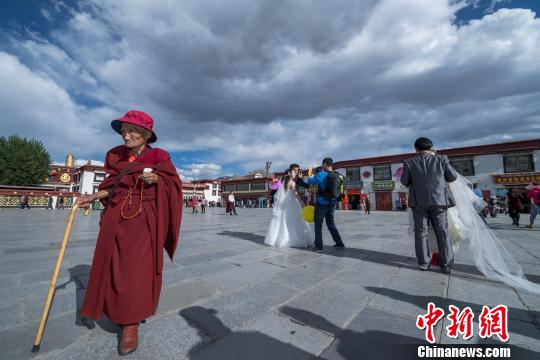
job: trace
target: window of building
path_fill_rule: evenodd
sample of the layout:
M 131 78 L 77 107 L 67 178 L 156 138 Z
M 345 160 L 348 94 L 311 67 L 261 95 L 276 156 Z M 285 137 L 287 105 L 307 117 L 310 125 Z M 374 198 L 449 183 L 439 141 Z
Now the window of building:
M 238 183 L 240 184 L 236 184 L 236 190 L 239 191 L 249 191 L 249 183 Z
M 264 183 L 252 183 L 251 186 L 251 190 L 254 191 L 262 191 L 266 190 L 266 184 Z
M 103 173 L 95 173 L 94 176 L 94 182 L 101 182 L 105 179 L 105 175 L 107 174 Z
M 346 172 L 347 183 L 357 183 L 361 181 L 361 176 L 359 167 L 355 169 L 347 169 Z
M 452 159 L 451 158 L 450 163 L 455 170 L 460 174 L 464 176 L 474 176 L 475 174 L 474 163 L 474 159 L 470 158 L 467 159 Z
M 224 184 L 223 190 L 226 192 L 235 191 L 236 189 L 236 185 L 234 184 L 226 184 L 225 186 Z
M 509 154 L 503 156 L 504 169 L 505 173 L 530 172 L 535 171 L 534 166 L 534 161 L 532 153 L 515 153 Z
M 99 191 L 99 187 L 98 186 L 94 186 L 93 189 L 93 193 L 97 193 Z
M 212 191 L 212 196 L 216 196 L 217 195 L 217 191 L 213 190 L 215 191 Z
M 374 172 L 374 181 L 392 180 L 391 168 L 390 164 L 385 166 L 377 166 L 373 168 Z

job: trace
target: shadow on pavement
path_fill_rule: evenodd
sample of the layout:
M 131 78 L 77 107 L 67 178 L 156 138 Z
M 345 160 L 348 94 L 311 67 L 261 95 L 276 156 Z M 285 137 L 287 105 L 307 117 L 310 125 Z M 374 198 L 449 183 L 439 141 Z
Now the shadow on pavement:
M 426 310 L 428 302 L 432 302 L 445 308 L 449 305 L 456 305 L 461 311 L 466 307 L 471 307 L 472 310 L 476 312 L 481 312 L 483 304 L 477 304 L 459 300 L 437 296 L 432 296 L 412 295 L 400 291 L 387 288 L 374 287 L 366 286 L 366 290 L 392 299 L 406 302 L 417 306 Z M 540 313 L 512 307 L 508 307 L 508 314 L 513 317 L 520 316 L 519 319 L 510 318 L 508 322 L 510 331 L 521 334 L 525 336 L 531 337 L 530 328 L 523 328 L 519 326 L 512 327 L 512 323 L 516 322 L 516 324 L 523 323 L 524 321 L 520 319 L 529 319 L 529 324 L 535 326 L 539 332 L 538 321 L 540 318 Z M 501 344 L 493 340 L 493 342 L 487 342 L 485 343 Z M 484 340 L 488 341 L 489 339 Z
M 90 319 L 84 318 L 80 316 L 80 310 L 82 307 L 85 293 L 88 283 L 91 266 L 86 264 L 81 264 L 69 269 L 70 275 L 70 280 L 61 286 L 64 286 L 71 282 L 74 282 L 76 286 L 76 315 L 75 324 L 78 326 L 83 326 L 89 329 L 94 329 L 96 322 L 100 328 L 109 333 L 114 333 L 119 335 L 120 327 L 116 324 L 115 324 L 104 315 L 102 319 L 97 321 Z
M 189 351 L 188 359 L 229 359 L 233 360 L 270 359 L 313 359 L 314 355 L 295 346 L 273 338 L 267 335 L 257 331 L 234 331 L 229 328 L 218 318 L 216 310 L 199 306 L 194 306 L 181 310 L 179 313 L 188 323 L 192 328 L 196 329 L 201 339 L 200 343 L 192 347 Z

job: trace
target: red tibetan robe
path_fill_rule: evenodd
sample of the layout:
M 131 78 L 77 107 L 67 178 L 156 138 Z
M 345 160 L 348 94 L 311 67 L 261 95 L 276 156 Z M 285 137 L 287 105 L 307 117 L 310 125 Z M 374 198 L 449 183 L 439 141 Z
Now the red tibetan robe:
M 137 159 L 130 159 L 128 147 L 120 146 L 110 150 L 106 155 L 105 170 L 109 175 L 100 186 L 100 190 L 109 189 L 121 178 L 114 195 L 102 219 L 98 236 L 88 285 L 81 311 L 81 316 L 98 320 L 105 314 L 114 322 L 120 324 L 132 324 L 148 318 L 156 313 L 162 284 L 163 248 L 172 260 L 178 242 L 182 211 L 182 184 L 168 153 L 158 148 L 150 148 Z M 137 177 L 146 168 L 151 168 L 158 176 L 158 183 L 149 185 L 139 180 L 129 199 L 128 192 L 135 187 Z M 143 187 L 142 210 L 137 216 L 127 219 L 137 213 L 141 200 L 141 186 Z M 130 160 L 135 162 L 126 174 L 121 177 L 122 170 L 130 164 Z

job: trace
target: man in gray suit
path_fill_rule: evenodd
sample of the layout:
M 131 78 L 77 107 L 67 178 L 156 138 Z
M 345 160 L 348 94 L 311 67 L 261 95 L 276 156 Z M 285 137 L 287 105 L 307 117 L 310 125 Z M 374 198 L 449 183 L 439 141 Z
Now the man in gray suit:
M 448 234 L 447 209 L 455 205 L 448 183 L 457 180 L 457 174 L 451 166 L 447 157 L 442 155 L 437 155 L 432 149 L 433 144 L 431 140 L 421 137 L 416 140 L 414 145 L 417 153 L 415 157 L 404 161 L 401 183 L 409 188 L 409 205 L 413 213 L 415 232 L 415 247 L 418 264 L 422 270 L 429 270 L 430 256 L 428 244 L 428 222 L 432 226 L 437 239 L 439 254 L 439 262 L 443 273 L 450 273 L 454 258 L 452 246 Z

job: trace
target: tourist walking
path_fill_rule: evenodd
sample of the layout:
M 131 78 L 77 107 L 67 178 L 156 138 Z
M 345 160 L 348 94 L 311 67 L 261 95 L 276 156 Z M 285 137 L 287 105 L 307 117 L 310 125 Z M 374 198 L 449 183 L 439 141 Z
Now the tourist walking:
M 333 171 L 333 161 L 330 157 L 322 160 L 322 170 L 314 175 L 310 171 L 307 183 L 302 180 L 301 177 L 297 177 L 296 184 L 305 188 L 315 185 L 318 185 L 314 218 L 315 226 L 315 232 L 314 251 L 319 252 L 323 252 L 322 227 L 324 220 L 335 244 L 333 247 L 337 249 L 344 249 L 345 247 L 335 223 L 334 215 L 335 213 L 337 202 L 341 200 L 342 195 L 341 190 L 343 183 L 343 179 L 337 172 Z
M 234 212 L 234 215 L 237 215 L 236 209 L 236 205 L 235 200 L 234 193 L 232 190 L 228 197 L 227 208 L 227 212 L 232 216 Z
M 95 200 L 101 200 L 106 206 L 102 217 L 88 284 L 80 316 L 98 320 L 105 314 L 110 320 L 121 325 L 122 329 L 118 349 L 119 355 L 126 355 L 136 350 L 138 345 L 138 324 L 156 313 L 162 285 L 163 248 L 172 260 L 178 242 L 182 212 L 182 183 L 168 153 L 161 149 L 149 146 L 157 139 L 153 129 L 153 119 L 142 111 L 130 111 L 121 118 L 111 122 L 111 126 L 117 133 L 121 134 L 124 144 L 108 151 L 105 158 L 105 171 L 110 175 L 99 185 L 99 192 L 79 198 L 76 202 L 81 206 L 86 207 Z
M 365 214 L 370 215 L 370 211 L 371 205 L 369 196 L 366 196 L 364 201 L 365 213 Z
M 196 197 L 194 195 L 191 200 L 192 213 L 198 213 L 198 201 Z
M 428 270 L 431 258 L 428 243 L 428 222 L 432 226 L 436 237 L 438 246 L 439 262 L 441 269 L 444 273 L 450 273 L 454 262 L 454 255 L 448 232 L 447 209 L 455 205 L 448 183 L 457 180 L 457 174 L 450 164 L 446 156 L 438 155 L 432 150 L 433 142 L 425 137 L 421 137 L 416 140 L 414 146 L 418 156 L 404 161 L 403 172 L 401 178 L 401 182 L 404 186 L 409 187 L 409 206 L 412 210 L 414 223 L 415 243 L 417 262 L 421 270 Z
M 508 203 L 508 213 L 512 220 L 512 225 L 519 226 L 520 214 L 521 208 L 522 210 L 522 205 L 519 193 L 518 191 L 514 189 L 513 191 L 512 189 L 507 193 Z
M 27 194 L 25 194 L 20 197 L 20 209 L 26 209 L 24 208 L 30 209 L 29 202 L 29 195 Z
M 52 211 L 53 207 L 53 197 L 49 195 L 48 198 L 46 209 L 51 209 Z
M 536 183 L 532 183 L 527 187 L 529 190 L 527 194 L 527 199 L 531 202 L 530 217 L 530 224 L 526 226 L 531 229 L 534 225 L 535 220 L 539 212 L 540 208 L 540 184 Z
M 59 196 L 57 200 L 57 204 L 56 208 L 59 209 L 64 209 L 64 205 L 65 201 L 63 196 Z
M 201 213 L 205 213 L 205 210 L 208 204 L 208 203 L 207 199 L 203 197 L 203 199 L 201 201 L 200 205 L 201 209 Z

